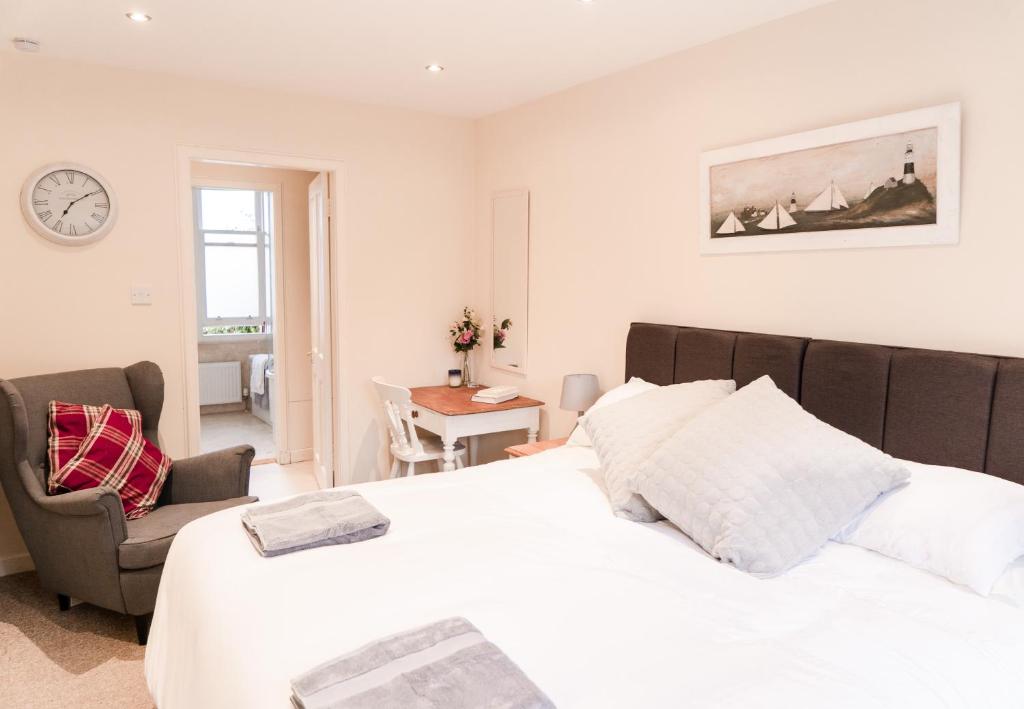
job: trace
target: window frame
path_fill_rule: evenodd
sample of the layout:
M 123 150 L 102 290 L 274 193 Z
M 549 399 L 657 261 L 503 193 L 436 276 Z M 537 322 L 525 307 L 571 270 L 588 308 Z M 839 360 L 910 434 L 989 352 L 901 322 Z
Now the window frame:
M 197 335 L 201 341 L 248 340 L 272 336 L 274 327 L 271 300 L 274 296 L 273 269 L 271 250 L 276 219 L 274 207 L 278 190 L 275 186 L 267 185 L 224 183 L 219 185 L 215 180 L 192 185 L 193 209 L 197 328 Z M 206 286 L 206 249 L 208 245 L 241 248 L 255 248 L 257 252 L 257 268 L 259 313 L 248 317 L 208 317 Z M 216 191 L 250 191 L 254 193 L 255 230 L 202 229 L 202 194 L 203 190 Z M 259 327 L 266 322 L 266 329 L 262 332 L 217 334 L 204 332 L 204 328 L 213 327 L 249 326 Z M 218 235 L 255 237 L 256 243 L 233 242 L 221 242 L 207 243 L 207 234 Z

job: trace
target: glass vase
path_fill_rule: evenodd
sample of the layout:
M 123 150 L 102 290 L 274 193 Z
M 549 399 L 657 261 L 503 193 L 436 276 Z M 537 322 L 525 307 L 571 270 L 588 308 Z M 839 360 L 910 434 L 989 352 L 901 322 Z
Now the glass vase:
M 476 387 L 476 384 L 471 364 L 471 351 L 468 350 L 463 352 L 463 372 L 462 374 L 465 385 L 471 388 Z

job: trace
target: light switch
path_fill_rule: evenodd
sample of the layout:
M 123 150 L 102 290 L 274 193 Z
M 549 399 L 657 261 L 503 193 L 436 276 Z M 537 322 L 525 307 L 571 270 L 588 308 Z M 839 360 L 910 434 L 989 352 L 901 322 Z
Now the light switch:
M 152 305 L 152 288 L 148 285 L 133 285 L 131 288 L 131 303 L 134 305 Z

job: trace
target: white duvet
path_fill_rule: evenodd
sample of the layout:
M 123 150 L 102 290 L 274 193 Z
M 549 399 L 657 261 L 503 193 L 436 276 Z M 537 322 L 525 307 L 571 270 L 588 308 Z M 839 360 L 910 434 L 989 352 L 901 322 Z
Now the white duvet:
M 597 460 L 590 448 L 566 447 L 538 455 L 449 473 L 356 486 L 393 522 L 386 537 L 356 544 L 321 548 L 274 558 L 260 558 L 243 532 L 237 507 L 188 524 L 174 540 L 163 574 L 145 662 L 149 688 L 160 709 L 288 707 L 290 678 L 373 639 L 449 616 L 465 616 L 514 660 L 559 707 L 786 707 L 901 707 L 1024 707 L 1024 611 L 862 548 L 829 543 L 819 555 L 778 578 L 763 581 L 709 558 L 669 523 L 641 524 L 614 517 L 596 479 Z

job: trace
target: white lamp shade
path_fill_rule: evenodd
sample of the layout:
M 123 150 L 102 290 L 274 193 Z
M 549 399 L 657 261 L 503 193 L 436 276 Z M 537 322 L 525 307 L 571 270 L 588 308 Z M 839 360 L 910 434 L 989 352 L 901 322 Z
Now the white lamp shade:
M 599 397 L 599 388 L 597 375 L 591 374 L 570 374 L 564 376 L 560 404 L 560 409 L 580 412 L 588 409 Z

